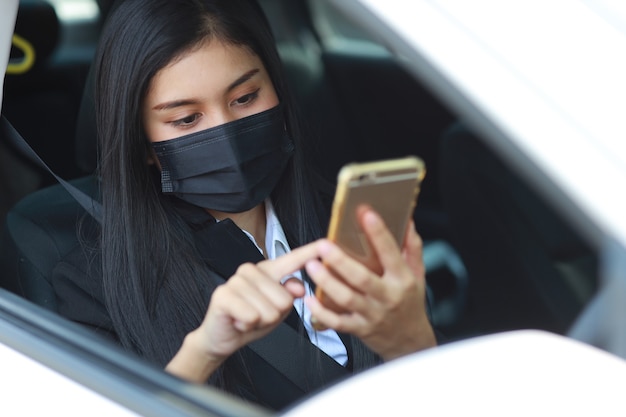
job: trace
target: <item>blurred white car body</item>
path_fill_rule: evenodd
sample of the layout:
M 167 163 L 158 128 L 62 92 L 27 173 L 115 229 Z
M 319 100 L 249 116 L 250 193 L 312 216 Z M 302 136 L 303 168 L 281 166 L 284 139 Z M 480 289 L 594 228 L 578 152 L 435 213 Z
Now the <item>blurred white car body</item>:
M 475 338 L 399 359 L 360 375 L 321 393 L 285 414 L 289 417 L 321 416 L 332 410 L 333 415 L 448 416 L 454 415 L 509 416 L 549 416 L 553 415 L 586 416 L 590 415 L 619 416 L 626 412 L 622 393 L 626 362 L 615 356 L 571 339 L 545 332 L 525 330 Z
M 626 408 L 619 396 L 626 376 L 626 333 L 623 323 L 626 288 L 626 135 L 626 76 L 626 6 L 623 2 L 571 0 L 539 1 L 474 1 L 430 0 L 406 2 L 401 0 L 335 0 L 334 5 L 376 32 L 387 46 L 401 57 L 407 68 L 424 81 L 484 137 L 490 145 L 568 218 L 601 251 L 603 287 L 567 337 L 536 331 L 519 331 L 475 338 L 403 358 L 346 381 L 292 410 L 288 416 L 312 416 L 327 412 L 380 415 L 452 415 L 477 414 L 487 416 L 514 415 L 624 415 Z M 615 355 L 588 345 L 597 342 Z
M 529 177 L 540 178 L 531 171 L 533 165 L 554 184 L 543 185 L 548 196 L 558 187 L 557 198 L 564 194 L 600 229 L 593 234 L 600 240 L 610 236 L 626 246 L 626 199 L 620 191 L 626 183 L 626 125 L 623 120 L 626 91 L 626 7 L 622 2 L 573 0 L 495 2 L 491 1 L 466 2 L 444 0 L 436 1 L 365 0 L 358 2 L 334 2 L 347 10 L 349 3 L 357 3 L 371 15 L 365 19 L 378 19 L 388 27 L 380 32 L 391 32 L 386 39 L 402 39 L 391 46 L 407 59 L 407 67 L 422 76 L 429 73 L 419 66 L 429 65 L 439 78 L 431 84 L 462 114 L 481 112 L 490 125 L 480 120 L 473 121 L 489 140 Z M 580 227 L 590 227 L 584 220 Z
M 18 8 L 18 0 L 6 0 L 0 4 L 0 70 L 3 75 L 2 79 L 0 81 L 0 111 L 1 109 L 4 79 L 4 74 L 5 74 L 10 52 L 11 40 L 12 35 Z
M 5 415 L 26 416 L 46 415 L 52 411 L 52 415 L 75 416 L 112 416 L 129 417 L 138 415 L 108 398 L 47 367 L 27 356 L 0 343 L 0 361 L 3 371 L 3 376 L 0 380 L 0 389 L 3 393 L 3 400 L 0 408 Z

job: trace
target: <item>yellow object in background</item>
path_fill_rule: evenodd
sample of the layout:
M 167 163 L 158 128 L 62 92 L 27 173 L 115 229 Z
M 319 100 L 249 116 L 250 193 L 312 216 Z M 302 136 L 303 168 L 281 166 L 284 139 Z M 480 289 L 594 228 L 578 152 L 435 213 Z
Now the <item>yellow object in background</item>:
M 14 60 L 10 60 L 7 66 L 6 74 L 22 74 L 28 71 L 34 65 L 35 59 L 35 52 L 34 48 L 30 42 L 16 34 L 13 34 L 12 41 L 12 45 L 18 48 L 23 52 L 24 56 L 19 62 L 14 62 Z

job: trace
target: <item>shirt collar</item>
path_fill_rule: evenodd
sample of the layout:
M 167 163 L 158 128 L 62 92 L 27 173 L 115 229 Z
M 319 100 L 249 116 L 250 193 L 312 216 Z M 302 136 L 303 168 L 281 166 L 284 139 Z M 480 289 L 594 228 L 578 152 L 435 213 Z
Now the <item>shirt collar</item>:
M 270 199 L 269 198 L 264 201 L 265 206 L 266 220 L 266 231 L 265 246 L 268 253 L 263 255 L 268 259 L 274 259 L 286 253 L 290 252 L 290 247 L 283 229 L 277 217 Z M 262 251 L 252 234 L 247 231 L 242 229 L 242 230 L 261 252 Z
M 273 259 L 290 251 L 290 247 L 288 243 L 283 229 L 277 217 L 270 199 L 269 198 L 265 200 L 266 223 L 266 237 L 265 246 L 268 252 L 265 256 L 269 259 Z

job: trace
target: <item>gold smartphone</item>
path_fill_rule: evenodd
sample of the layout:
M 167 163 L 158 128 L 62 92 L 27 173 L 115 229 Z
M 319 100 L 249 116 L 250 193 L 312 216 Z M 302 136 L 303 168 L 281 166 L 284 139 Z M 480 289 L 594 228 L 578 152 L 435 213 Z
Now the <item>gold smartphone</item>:
M 407 225 L 412 215 L 426 170 L 424 162 L 418 157 L 411 156 L 402 158 L 362 163 L 352 163 L 345 166 L 339 171 L 337 189 L 335 194 L 327 238 L 338 245 L 348 254 L 375 272 L 382 273 L 382 268 L 375 253 L 359 223 L 359 212 L 364 207 L 371 207 L 379 214 L 400 247 L 403 243 Z M 315 295 L 322 303 L 336 310 L 328 299 L 319 288 Z

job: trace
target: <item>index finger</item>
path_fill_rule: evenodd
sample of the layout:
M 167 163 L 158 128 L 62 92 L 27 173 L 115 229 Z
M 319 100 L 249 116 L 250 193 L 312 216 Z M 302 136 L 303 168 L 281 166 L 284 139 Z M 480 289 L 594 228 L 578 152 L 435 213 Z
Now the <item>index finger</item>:
M 287 275 L 303 268 L 307 261 L 314 259 L 319 258 L 319 253 L 321 242 L 319 240 L 292 250 L 292 251 L 273 260 L 266 260 L 259 263 L 258 266 L 265 274 L 278 282 Z

